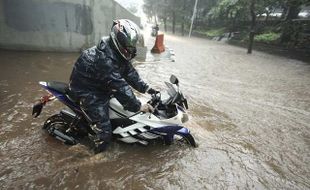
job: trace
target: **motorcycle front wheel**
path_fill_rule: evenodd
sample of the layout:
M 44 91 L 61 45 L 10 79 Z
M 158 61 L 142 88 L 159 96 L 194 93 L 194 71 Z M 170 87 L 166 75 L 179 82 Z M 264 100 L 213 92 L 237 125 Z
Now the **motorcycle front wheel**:
M 190 145 L 193 147 L 198 147 L 198 146 L 194 138 L 191 134 L 187 133 L 189 134 L 179 134 L 175 135 L 174 139 L 175 137 L 175 141 L 176 140 L 182 143 Z

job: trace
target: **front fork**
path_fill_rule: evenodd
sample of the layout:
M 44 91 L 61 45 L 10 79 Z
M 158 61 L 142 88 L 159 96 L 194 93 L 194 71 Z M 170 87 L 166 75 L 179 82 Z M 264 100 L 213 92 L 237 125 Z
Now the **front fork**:
M 168 135 L 164 136 L 164 138 L 165 144 L 169 145 L 173 143 L 172 142 L 174 141 L 174 135 L 179 135 L 183 137 L 184 138 L 188 137 L 186 136 L 191 136 L 189 129 L 188 129 L 184 127 L 183 127 L 174 133 L 166 134 Z

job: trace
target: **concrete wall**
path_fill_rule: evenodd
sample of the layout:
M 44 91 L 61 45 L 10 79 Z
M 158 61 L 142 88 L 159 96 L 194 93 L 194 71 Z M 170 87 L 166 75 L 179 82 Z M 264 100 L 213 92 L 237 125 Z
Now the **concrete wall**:
M 133 15 L 113 0 L 25 0 L 0 0 L 0 48 L 15 49 L 49 51 L 79 51 L 88 47 L 95 45 L 102 36 L 109 34 L 113 19 L 124 18 L 128 18 L 140 25 L 140 18 Z

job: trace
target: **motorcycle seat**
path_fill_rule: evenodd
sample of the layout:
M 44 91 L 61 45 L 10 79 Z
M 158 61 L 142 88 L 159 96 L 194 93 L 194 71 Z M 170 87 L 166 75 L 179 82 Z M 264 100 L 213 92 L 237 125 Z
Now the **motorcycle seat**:
M 61 82 L 53 81 L 49 81 L 51 82 L 47 82 L 47 86 L 51 89 L 63 94 L 66 94 L 69 86 L 68 85 L 68 84 Z
M 71 99 L 71 101 L 76 103 L 77 102 L 77 98 L 75 97 L 74 93 L 72 93 L 69 89 L 69 85 L 66 83 L 54 81 L 49 81 L 51 82 L 47 82 L 47 86 L 51 89 L 63 94 L 67 96 L 67 99 L 68 97 L 70 101 Z

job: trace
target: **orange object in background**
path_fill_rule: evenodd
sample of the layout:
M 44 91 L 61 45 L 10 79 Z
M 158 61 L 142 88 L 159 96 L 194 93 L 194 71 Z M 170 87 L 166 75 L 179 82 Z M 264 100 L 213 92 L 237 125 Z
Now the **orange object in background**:
M 160 53 L 165 51 L 165 48 L 163 43 L 164 39 L 164 34 L 160 34 L 156 36 L 156 39 L 155 44 L 153 48 L 151 50 L 152 53 Z

